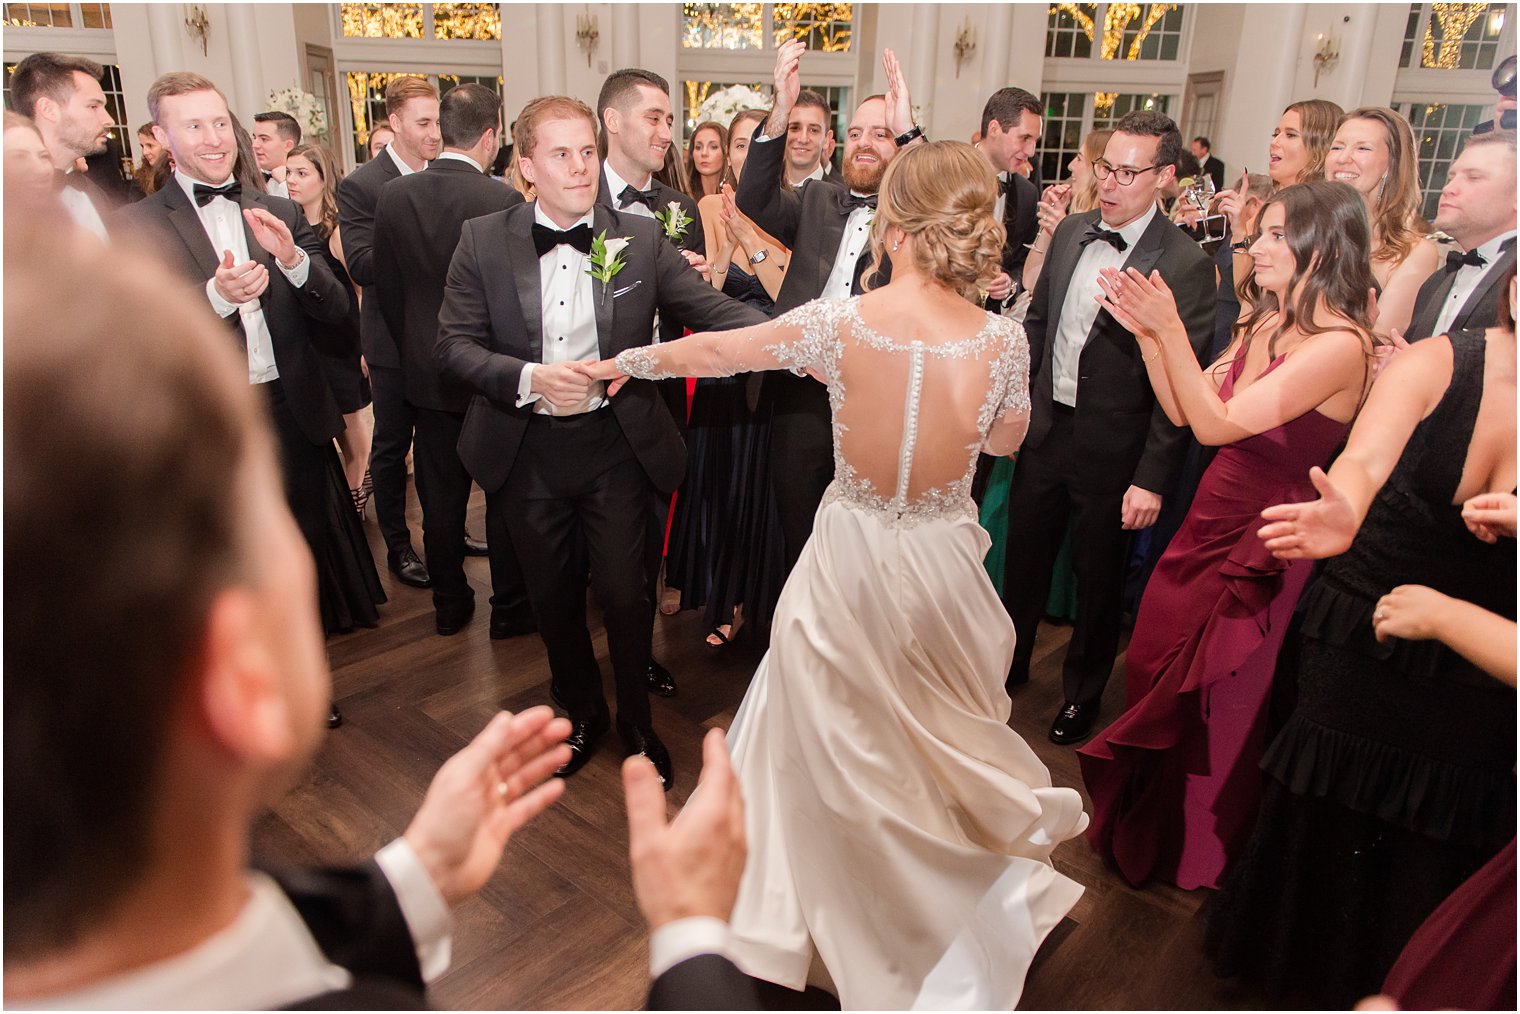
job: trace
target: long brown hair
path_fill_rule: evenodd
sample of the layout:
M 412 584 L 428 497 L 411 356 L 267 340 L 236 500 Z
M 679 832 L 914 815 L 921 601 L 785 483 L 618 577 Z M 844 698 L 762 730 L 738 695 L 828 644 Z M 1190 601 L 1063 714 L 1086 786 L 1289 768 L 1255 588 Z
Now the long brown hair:
M 727 129 L 728 142 L 730 146 L 740 130 L 748 123 L 758 123 L 768 118 L 768 111 L 760 109 L 748 109 L 740 112 L 733 117 Z M 737 192 L 738 186 L 738 175 L 734 171 L 728 153 L 727 146 L 725 146 L 724 161 L 724 172 L 723 181 Z M 749 133 L 754 133 L 751 126 Z
M 1361 107 L 1343 116 L 1337 129 L 1352 120 L 1363 119 L 1377 123 L 1383 128 L 1389 163 L 1385 178 L 1369 209 L 1374 246 L 1373 261 L 1401 263 L 1428 230 L 1428 225 L 1419 214 L 1421 198 L 1417 172 L 1417 156 L 1412 128 L 1407 119 L 1388 107 Z
M 1325 158 L 1343 115 L 1343 109 L 1336 103 L 1320 99 L 1312 99 L 1292 103 L 1284 109 L 1284 116 L 1288 112 L 1297 112 L 1300 119 L 1300 134 L 1308 155 L 1308 161 L 1295 182 L 1302 183 L 1323 179 Z
M 721 166 L 718 175 L 719 187 L 728 175 L 728 146 L 729 134 L 723 125 L 715 121 L 704 121 L 693 130 L 688 140 L 685 164 L 689 195 L 696 201 L 704 197 L 702 179 L 696 168 L 694 158 L 694 148 L 697 137 L 705 130 L 715 130 L 718 135 L 720 148 Z
M 316 170 L 322 181 L 322 189 L 319 218 L 315 230 L 320 239 L 328 240 L 337 228 L 339 217 L 335 196 L 336 188 L 341 179 L 341 174 L 337 167 L 337 162 L 323 146 L 311 144 L 296 145 L 288 154 L 287 158 L 299 156 L 308 160 Z
M 1288 305 L 1279 306 L 1275 295 L 1256 284 L 1254 271 L 1240 286 L 1239 295 L 1252 309 L 1234 326 L 1234 336 L 1242 337 L 1247 349 L 1255 327 L 1273 313 L 1279 314 L 1279 322 L 1269 338 L 1269 359 L 1276 359 L 1276 341 L 1292 329 L 1307 336 L 1336 329 L 1317 325 L 1314 311 L 1323 304 L 1329 312 L 1351 324 L 1366 339 L 1370 353 L 1372 326 L 1368 311 L 1368 291 L 1378 287 L 1370 267 L 1370 231 L 1362 195 L 1345 183 L 1317 180 L 1280 189 L 1265 202 L 1250 240 L 1253 244 L 1260 236 L 1266 211 L 1276 203 L 1284 208 L 1284 237 L 1296 264 L 1288 292 Z

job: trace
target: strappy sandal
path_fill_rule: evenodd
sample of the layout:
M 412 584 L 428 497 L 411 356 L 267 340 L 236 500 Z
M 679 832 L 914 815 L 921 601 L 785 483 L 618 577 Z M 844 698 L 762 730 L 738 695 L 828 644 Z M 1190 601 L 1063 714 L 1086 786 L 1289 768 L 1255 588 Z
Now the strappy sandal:
M 373 483 L 370 471 L 366 470 L 360 487 L 350 489 L 354 508 L 361 521 L 367 518 L 367 504 L 373 493 Z
M 733 622 L 716 626 L 709 633 L 704 642 L 707 647 L 714 650 L 723 650 L 737 640 L 744 625 L 742 617 L 737 611 Z M 722 628 L 728 626 L 729 630 L 725 635 Z M 718 638 L 716 643 L 711 639 Z

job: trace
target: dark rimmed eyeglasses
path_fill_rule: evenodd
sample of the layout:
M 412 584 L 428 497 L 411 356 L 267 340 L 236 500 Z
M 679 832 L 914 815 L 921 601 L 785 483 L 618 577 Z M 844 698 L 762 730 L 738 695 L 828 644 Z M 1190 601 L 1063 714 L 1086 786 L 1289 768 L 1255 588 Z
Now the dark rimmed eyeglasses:
M 1099 180 L 1107 180 L 1111 174 L 1120 186 L 1130 186 L 1139 174 L 1159 169 L 1158 164 L 1139 169 L 1121 168 L 1115 167 L 1104 159 L 1100 158 L 1092 163 L 1093 172 Z

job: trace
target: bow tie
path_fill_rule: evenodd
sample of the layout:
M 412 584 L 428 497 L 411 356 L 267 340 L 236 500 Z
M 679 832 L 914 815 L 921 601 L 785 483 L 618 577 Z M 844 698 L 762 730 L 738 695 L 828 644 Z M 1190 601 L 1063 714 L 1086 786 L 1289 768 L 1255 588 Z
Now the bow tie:
M 192 191 L 196 205 L 203 208 L 212 200 L 217 197 L 225 197 L 235 203 L 239 203 L 242 190 L 241 186 L 238 182 L 234 181 L 222 187 L 212 187 L 197 183 L 192 185 Z
M 858 208 L 865 207 L 874 211 L 877 207 L 877 195 L 858 196 L 852 193 L 846 193 L 841 199 L 840 205 L 843 212 L 847 214 Z
M 1095 225 L 1090 225 L 1078 244 L 1084 247 L 1095 241 L 1110 243 L 1116 251 L 1122 252 L 1127 249 L 1129 244 L 1119 232 L 1115 230 L 1102 229 Z
M 83 192 L 87 192 L 89 186 L 82 173 L 76 172 L 65 173 L 60 171 L 58 175 L 58 187 L 72 189 Z
M 1479 254 L 1477 250 L 1473 249 L 1464 253 L 1453 251 L 1447 252 L 1446 263 L 1446 271 L 1457 271 L 1464 266 L 1475 266 L 1480 267 L 1486 264 L 1487 260 Z
M 999 194 L 1005 196 L 1013 192 L 1014 184 L 1012 176 L 1005 177 L 999 176 L 998 180 Z
M 591 227 L 584 223 L 563 231 L 551 228 L 536 222 L 532 224 L 532 235 L 537 254 L 540 258 L 562 244 L 570 245 L 583 254 L 590 254 L 593 238 Z
M 659 202 L 659 194 L 655 188 L 641 191 L 635 188 L 631 184 L 626 186 L 618 196 L 620 209 L 628 208 L 635 203 L 640 203 L 646 206 L 651 211 L 655 210 Z

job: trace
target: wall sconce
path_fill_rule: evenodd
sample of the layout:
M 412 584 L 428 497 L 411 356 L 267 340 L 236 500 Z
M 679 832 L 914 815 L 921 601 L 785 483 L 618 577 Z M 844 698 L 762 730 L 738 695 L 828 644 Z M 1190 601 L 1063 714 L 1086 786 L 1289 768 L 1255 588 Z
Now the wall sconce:
M 597 46 L 599 39 L 598 17 L 588 12 L 577 15 L 576 41 L 578 46 L 585 51 L 589 69 L 591 65 L 592 55 Z
M 976 46 L 975 31 L 970 22 L 968 15 L 963 25 L 958 31 L 954 44 L 956 67 L 955 75 L 958 79 L 964 61 L 968 60 L 974 53 Z
M 1315 69 L 1314 84 L 1317 89 L 1321 73 L 1334 67 L 1338 60 L 1339 54 L 1339 41 L 1336 37 L 1319 32 L 1316 36 L 1316 50 L 1313 56 L 1313 61 Z
M 203 52 L 203 56 L 208 55 L 209 22 L 205 5 L 201 4 L 186 4 L 185 9 L 184 26 L 193 40 L 198 40 Z

